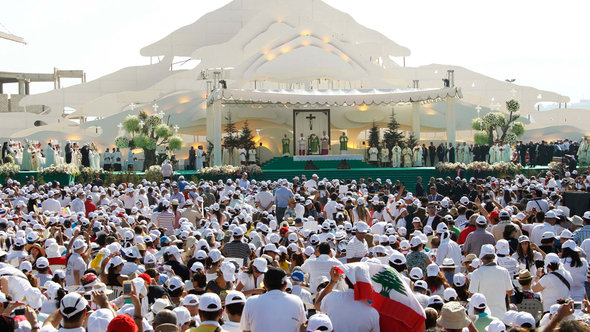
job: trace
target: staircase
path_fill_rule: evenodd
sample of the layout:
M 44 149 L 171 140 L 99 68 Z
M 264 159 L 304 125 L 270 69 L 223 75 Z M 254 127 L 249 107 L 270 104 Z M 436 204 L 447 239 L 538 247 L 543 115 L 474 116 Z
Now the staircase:
M 294 161 L 292 157 L 277 157 L 270 160 L 262 165 L 262 169 L 265 171 L 270 170 L 305 170 L 306 161 Z M 339 164 L 340 164 L 341 160 L 329 160 L 325 161 L 313 161 L 319 170 L 328 169 L 336 169 Z M 351 169 L 362 168 L 377 168 L 370 164 L 360 160 L 347 160 L 347 163 L 350 165 Z

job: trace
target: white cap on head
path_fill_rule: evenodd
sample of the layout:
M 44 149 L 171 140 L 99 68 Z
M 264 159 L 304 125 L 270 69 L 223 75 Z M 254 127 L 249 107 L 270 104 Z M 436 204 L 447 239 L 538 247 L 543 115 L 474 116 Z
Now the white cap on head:
M 246 302 L 246 298 L 244 294 L 242 292 L 238 291 L 228 291 L 227 295 L 225 299 L 225 304 L 226 306 L 231 304 L 240 303 L 244 303 Z
M 495 257 L 495 249 L 493 245 L 489 244 L 484 244 L 481 248 L 479 256 L 480 260 L 481 259 L 485 256 L 490 255 L 494 255 Z
M 426 273 L 427 277 L 433 277 L 438 275 L 440 271 L 440 269 L 438 265 L 434 263 L 432 263 L 427 266 Z
M 222 308 L 220 297 L 217 294 L 213 293 L 206 293 L 200 296 L 199 302 L 198 309 L 202 311 L 212 312 L 221 310 Z
M 333 331 L 333 327 L 330 319 L 328 315 L 319 313 L 311 316 L 308 321 L 308 325 L 307 330 L 312 331 L 319 331 L 317 330 L 329 332 Z
M 87 328 L 87 332 L 96 332 L 107 331 L 108 326 L 110 322 L 114 317 L 112 310 L 106 309 L 99 309 L 94 312 L 88 317 Z
M 77 293 L 70 293 L 65 295 L 60 302 L 60 311 L 62 315 L 66 318 L 70 318 L 79 313 L 83 311 L 87 307 L 88 303 L 86 299 L 81 295 Z

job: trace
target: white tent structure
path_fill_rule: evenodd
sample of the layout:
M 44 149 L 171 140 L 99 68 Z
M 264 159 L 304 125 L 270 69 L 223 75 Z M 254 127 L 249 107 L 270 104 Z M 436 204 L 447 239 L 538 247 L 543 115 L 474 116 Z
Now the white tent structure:
M 520 102 L 523 117 L 536 112 L 535 106 L 540 102 L 568 103 L 570 98 L 555 93 L 493 79 L 459 66 L 436 64 L 418 67 L 405 67 L 405 57 L 410 56 L 410 50 L 392 41 L 380 33 L 360 25 L 349 15 L 329 6 L 320 0 L 235 0 L 230 3 L 173 32 L 166 37 L 141 49 L 140 53 L 152 60 L 153 64 L 126 68 L 86 83 L 26 97 L 21 101 L 21 106 L 44 105 L 48 111 L 43 114 L 43 126 L 21 130 L 5 129 L 11 137 L 30 137 L 42 140 L 52 139 L 57 131 L 66 139 L 93 140 L 103 147 L 112 146 L 118 124 L 128 115 L 143 110 L 151 112 L 154 103 L 165 113 L 170 124 L 179 126 L 188 143 L 206 145 L 205 136 L 217 147 L 224 117 L 230 112 L 238 127 L 245 119 L 258 134 L 257 139 L 275 154 L 279 153 L 280 138 L 287 132 L 292 134 L 295 109 L 331 109 L 330 130 L 346 131 L 353 145 L 358 145 L 364 131 L 374 122 L 382 126 L 388 121 L 393 108 L 402 129 L 419 133 L 446 133 L 444 140 L 455 141 L 456 132 L 470 130 L 471 120 L 477 116 L 476 105 L 483 113 L 493 110 L 505 110 L 505 101 L 515 98 Z M 582 134 L 587 130 L 579 124 L 571 124 Z M 64 108 L 74 108 L 74 113 L 64 115 Z M 183 69 L 182 63 L 197 65 L 190 69 Z M 444 87 L 442 79 L 449 79 L 449 85 Z M 222 79 L 228 89 L 220 89 Z M 0 114 L 0 124 L 4 118 L 11 115 Z M 212 90 L 217 98 L 212 102 Z

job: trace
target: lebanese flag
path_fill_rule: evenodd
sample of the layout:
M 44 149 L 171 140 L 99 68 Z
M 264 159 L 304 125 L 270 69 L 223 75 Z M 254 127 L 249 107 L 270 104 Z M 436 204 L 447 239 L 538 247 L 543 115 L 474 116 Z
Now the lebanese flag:
M 380 331 L 418 331 L 422 328 L 426 318 L 424 310 L 418 302 L 410 288 L 398 272 L 389 266 L 377 263 L 367 262 L 345 264 L 339 267 L 354 286 L 354 292 L 355 300 L 360 301 L 366 301 L 379 312 L 380 318 Z

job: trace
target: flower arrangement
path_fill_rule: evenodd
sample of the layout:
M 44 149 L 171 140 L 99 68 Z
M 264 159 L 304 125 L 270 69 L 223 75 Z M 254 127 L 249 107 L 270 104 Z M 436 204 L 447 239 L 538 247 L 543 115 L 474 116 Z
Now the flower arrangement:
M 241 173 L 246 172 L 250 175 L 257 174 L 262 174 L 262 170 L 260 166 L 256 165 L 241 166 L 224 165 L 220 166 L 217 166 L 201 168 L 197 173 L 202 175 L 215 176 L 240 176 Z
M 549 170 L 560 175 L 560 176 L 564 176 L 566 171 L 568 171 L 567 165 L 561 162 L 553 161 L 548 164 L 548 166 Z
M 47 174 L 68 174 L 74 176 L 76 176 L 80 174 L 80 168 L 77 166 L 73 164 L 61 164 L 56 166 L 54 165 L 40 169 L 40 174 L 46 175 Z
M 250 165 L 246 166 L 242 166 L 241 172 L 245 171 L 250 175 L 258 174 L 262 174 L 262 168 L 258 165 Z
M 20 166 L 16 164 L 12 163 L 7 163 L 0 165 L 0 175 L 5 176 L 11 176 L 19 172 L 20 170 Z
M 79 170 L 80 172 L 79 174 L 87 179 L 93 179 L 95 176 L 95 174 L 106 174 L 107 172 L 102 169 L 97 169 L 89 167 L 86 167 L 80 166 Z
M 237 174 L 240 170 L 240 167 L 236 166 L 228 165 L 221 165 L 223 166 L 218 166 L 206 167 L 199 169 L 197 173 L 199 174 L 206 175 L 215 175 L 224 176 Z
M 492 164 L 485 162 L 473 162 L 468 164 L 460 163 L 439 163 L 435 166 L 436 172 L 446 173 L 455 171 L 457 167 L 469 171 L 474 171 L 480 167 L 484 172 L 496 172 L 501 174 L 512 175 L 521 173 L 523 169 L 522 165 L 511 162 L 506 162 L 502 161 Z
M 161 171 L 161 166 L 159 165 L 151 165 L 145 172 L 145 179 L 151 182 L 158 182 L 162 180 L 163 179 Z

